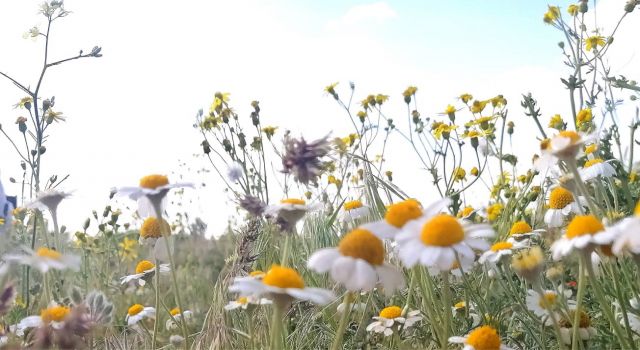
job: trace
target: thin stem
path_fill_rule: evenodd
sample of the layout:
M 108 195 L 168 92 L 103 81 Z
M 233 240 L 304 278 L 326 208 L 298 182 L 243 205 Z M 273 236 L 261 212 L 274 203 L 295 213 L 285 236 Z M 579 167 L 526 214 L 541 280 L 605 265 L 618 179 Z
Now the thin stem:
M 338 327 L 336 331 L 335 337 L 330 350 L 337 350 L 341 348 L 343 344 L 342 343 L 343 336 L 345 331 L 351 310 L 351 306 L 352 298 L 351 292 L 346 292 L 343 301 L 344 308 L 339 323 Z
M 572 324 L 572 350 L 577 350 L 579 346 L 578 342 L 580 316 L 580 309 L 581 309 L 585 291 L 585 273 L 584 260 L 582 257 L 579 261 L 578 283 L 578 287 L 576 299 L 577 302 L 573 317 Z
M 552 324 L 556 333 L 557 342 L 560 350 L 564 350 L 565 348 L 564 344 L 562 340 L 561 331 L 558 322 L 556 318 L 556 314 L 552 310 L 552 306 L 545 296 L 545 294 L 541 287 L 539 281 L 533 284 L 534 290 L 538 293 L 541 299 L 540 299 L 544 304 L 545 309 L 549 311 L 549 316 L 552 321 Z
M 156 349 L 157 340 L 157 336 L 159 325 L 158 318 L 159 320 L 159 316 L 158 309 L 159 311 L 160 302 L 159 291 L 160 275 L 159 270 L 160 262 L 156 257 L 155 262 L 155 284 L 154 288 L 155 296 L 155 301 L 154 306 L 157 314 L 154 323 L 154 328 L 152 338 L 152 349 Z M 173 266 L 170 267 L 173 269 Z
M 452 314 L 450 309 L 451 305 L 451 294 L 449 276 L 449 271 L 442 271 L 441 276 L 443 283 L 443 297 L 444 327 L 444 333 L 442 337 L 442 349 L 445 350 L 448 348 L 448 341 L 450 333 L 451 326 L 451 322 Z

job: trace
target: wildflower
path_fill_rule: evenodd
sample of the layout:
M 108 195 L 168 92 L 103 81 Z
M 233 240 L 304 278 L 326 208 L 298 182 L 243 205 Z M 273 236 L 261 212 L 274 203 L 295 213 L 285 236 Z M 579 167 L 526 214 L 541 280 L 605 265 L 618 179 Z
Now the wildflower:
M 319 250 L 312 254 L 308 261 L 308 267 L 319 273 L 329 272 L 333 280 L 344 285 L 348 291 L 371 291 L 380 281 L 386 294 L 391 294 L 397 289 L 403 287 L 404 279 L 401 272 L 391 265 L 384 263 L 385 251 L 383 241 L 367 229 L 357 228 L 344 235 L 337 248 L 327 248 Z
M 294 179 L 300 183 L 306 185 L 310 183 L 317 184 L 317 178 L 321 175 L 323 168 L 321 158 L 327 155 L 331 149 L 330 144 L 327 140 L 328 136 L 309 143 L 303 138 L 298 139 L 292 138 L 287 138 L 284 143 L 284 150 L 282 158 L 283 170 L 284 173 L 293 173 Z
M 502 344 L 502 343 L 496 329 L 490 326 L 485 325 L 477 328 L 472 331 L 465 337 L 456 336 L 448 338 L 450 343 L 465 344 L 464 350 L 509 350 L 512 349 Z
M 156 265 L 151 262 L 147 260 L 141 260 L 136 266 L 135 270 L 135 274 L 125 276 L 121 278 L 121 284 L 125 284 L 131 281 L 138 281 L 139 286 L 144 286 L 149 279 L 154 275 L 157 270 Z M 160 264 L 159 269 L 161 274 L 167 273 L 170 271 L 169 264 Z
M 638 235 L 638 227 L 640 227 L 640 203 L 639 201 L 635 208 L 633 216 L 624 219 L 607 229 L 607 234 L 612 236 L 614 240 L 611 251 L 612 250 L 613 254 L 620 255 L 624 253 L 631 253 L 636 260 L 640 259 L 640 235 Z
M 575 4 L 572 4 L 568 6 L 567 11 L 570 15 L 574 17 L 578 14 L 579 10 L 579 6 Z
M 583 167 L 580 171 L 581 176 L 585 182 L 587 181 L 599 178 L 599 177 L 608 178 L 615 176 L 616 172 L 612 165 L 608 162 L 603 161 L 601 158 L 595 158 L 586 161 Z
M 593 139 L 595 136 L 594 134 L 586 135 L 573 131 L 567 130 L 559 132 L 557 135 L 548 140 L 542 140 L 541 145 L 542 157 L 536 160 L 534 165 L 538 171 L 544 172 L 551 166 L 555 164 L 560 160 L 569 161 L 575 161 L 576 158 L 583 145 Z
M 56 112 L 51 109 L 48 109 L 46 113 L 43 117 L 49 125 L 50 124 L 54 121 L 57 122 L 66 121 L 66 117 L 63 116 L 63 112 Z
M 526 304 L 528 309 L 539 317 L 544 318 L 550 317 L 550 313 L 555 311 L 561 307 L 561 303 L 560 298 L 557 292 L 552 290 L 545 290 L 542 295 L 533 290 L 527 290 Z M 571 296 L 571 291 L 565 288 L 564 297 L 567 298 Z M 576 303 L 571 301 L 568 303 L 572 305 Z M 548 323 L 549 319 L 546 320 Z
M 495 264 L 500 261 L 504 257 L 509 256 L 513 253 L 514 244 L 510 242 L 501 241 L 494 244 L 490 247 L 490 249 L 483 253 L 479 258 L 478 262 L 482 264 L 486 261 Z
M 267 126 L 262 128 L 262 133 L 263 131 L 269 140 L 270 140 L 274 135 L 278 127 L 271 126 Z
M 158 239 L 166 235 L 171 235 L 171 228 L 168 222 L 163 219 L 159 219 L 153 216 L 145 219 L 142 224 L 139 231 L 140 236 L 139 239 L 139 243 L 142 245 L 155 245 Z
M 474 166 L 470 171 L 471 175 L 475 177 L 477 177 L 479 175 L 479 171 L 477 167 Z
M 19 336 L 23 336 L 25 330 L 29 328 L 36 328 L 45 325 L 49 325 L 55 329 L 59 329 L 63 327 L 65 320 L 68 318 L 70 311 L 69 307 L 52 303 L 48 308 L 42 309 L 40 315 L 29 316 L 23 319 L 17 324 L 10 327 L 12 331 Z
M 54 190 L 49 190 L 38 193 L 34 201 L 26 205 L 27 208 L 44 208 L 48 209 L 51 213 L 55 213 L 61 201 L 70 196 L 71 193 Z
M 538 276 L 542 270 L 544 262 L 544 256 L 540 247 L 536 246 L 535 247 L 521 251 L 513 257 L 511 265 L 518 274 L 529 281 L 534 281 Z
M 488 101 L 482 101 L 474 100 L 470 108 L 471 112 L 474 113 L 481 113 L 484 109 L 485 108 Z
M 366 330 L 370 332 L 381 333 L 385 336 L 389 336 L 393 334 L 394 330 L 405 329 L 413 326 L 417 322 L 421 320 L 420 311 L 416 310 L 408 312 L 406 318 L 402 316 L 402 309 L 397 306 L 390 306 L 381 310 L 378 316 L 372 317 L 375 321 L 367 326 Z
M 153 174 L 145 176 L 140 179 L 139 186 L 129 187 L 122 187 L 116 190 L 116 194 L 128 196 L 129 198 L 138 202 L 138 213 L 142 216 L 161 216 L 163 211 L 166 196 L 170 189 L 176 188 L 193 187 L 192 183 L 169 183 L 168 177 L 164 175 Z
M 272 302 L 265 298 L 257 298 L 249 296 L 250 297 L 240 297 L 235 300 L 231 301 L 223 308 L 228 311 L 237 309 L 241 308 L 245 310 L 252 305 L 260 305 L 271 304 Z
M 591 326 L 591 320 L 590 316 L 581 310 L 577 311 L 575 308 L 569 310 L 566 317 L 562 317 L 559 321 L 561 337 L 564 344 L 571 344 L 572 340 L 572 324 L 574 320 L 575 312 L 579 312 L 579 324 L 578 333 L 580 341 L 585 341 L 596 335 L 596 329 Z
M 561 131 L 566 129 L 566 124 L 563 120 L 561 116 L 559 114 L 555 114 L 550 120 L 548 127 Z
M 171 316 L 165 323 L 165 327 L 168 331 L 172 331 L 178 329 L 178 322 L 182 322 L 183 317 L 185 321 L 189 321 L 192 317 L 192 312 L 188 310 L 182 311 L 177 307 L 169 311 Z
M 466 104 L 473 99 L 473 96 L 470 94 L 466 93 L 459 95 L 459 99 L 463 101 L 462 102 Z
M 271 205 L 265 209 L 265 214 L 275 217 L 276 221 L 280 226 L 282 230 L 289 231 L 293 229 L 298 221 L 309 211 L 317 209 L 318 205 L 308 205 L 305 200 L 296 198 L 288 198 L 280 201 L 280 203 L 275 205 Z
M 521 242 L 527 240 L 533 236 L 536 236 L 545 230 L 534 230 L 527 222 L 523 221 L 518 221 L 513 224 L 509 232 L 509 241 L 513 243 L 517 242 Z
M 467 206 L 457 213 L 458 218 L 465 218 L 465 219 L 469 218 L 475 213 L 475 209 L 471 206 Z
M 410 87 L 406 88 L 402 94 L 404 98 L 404 100 L 407 104 L 411 102 L 411 98 L 415 95 L 418 89 L 417 87 L 413 86 L 408 86 Z
M 594 35 L 596 36 L 591 36 L 585 39 L 585 48 L 587 51 L 591 51 L 592 49 L 597 50 L 598 46 L 603 47 L 606 43 L 604 37 L 599 35 Z
M 240 199 L 239 202 L 240 207 L 247 211 L 247 212 L 255 217 L 260 217 L 264 213 L 267 208 L 267 204 L 263 202 L 260 198 L 251 195 L 247 195 Z
M 120 255 L 123 260 L 131 261 L 137 258 L 137 241 L 126 237 L 119 243 L 120 251 Z
M 26 254 L 8 254 L 2 257 L 5 262 L 16 262 L 23 265 L 29 265 L 36 269 L 42 273 L 46 273 L 51 269 L 61 270 L 70 269 L 78 271 L 80 267 L 80 257 L 73 255 L 64 255 L 55 250 L 50 249 L 45 247 L 41 247 L 35 251 L 25 248 Z
M 237 162 L 232 162 L 229 166 L 227 170 L 227 177 L 229 181 L 234 182 L 234 183 L 238 181 L 243 177 L 244 173 L 244 172 L 243 168 L 241 164 Z
M 579 111 L 576 116 L 576 123 L 578 128 L 580 128 L 584 125 L 591 122 L 593 117 L 591 108 L 587 108 Z
M 28 110 L 30 110 L 33 102 L 33 98 L 29 96 L 21 98 L 19 102 L 13 106 L 15 110 L 15 108 L 24 108 Z
M 446 139 L 448 138 L 451 132 L 456 130 L 458 126 L 454 125 L 448 125 L 443 123 L 439 123 L 433 131 L 434 136 L 439 140 L 443 137 Z
M 466 172 L 463 168 L 459 167 L 458 167 L 454 169 L 453 175 L 454 181 L 461 181 L 466 180 Z
M 544 23 L 550 24 L 556 21 L 560 16 L 560 11 L 558 7 L 556 6 L 548 6 L 548 11 L 544 14 L 543 19 Z
M 473 249 L 482 250 L 489 249 L 489 244 L 482 239 L 493 237 L 494 232 L 490 225 L 482 224 L 472 224 L 465 220 L 458 219 L 448 214 L 441 214 L 440 211 L 449 205 L 450 200 L 446 199 L 436 203 L 426 210 L 422 216 L 415 220 L 408 222 L 402 229 L 395 239 L 398 244 L 400 260 L 408 267 L 413 267 L 416 263 L 437 268 L 441 271 L 449 271 L 457 259 L 476 258 Z
M 291 268 L 273 265 L 261 280 L 251 277 L 243 277 L 235 278 L 233 284 L 229 287 L 229 291 L 239 293 L 240 296 L 252 296 L 258 298 L 264 296 L 273 301 L 283 308 L 288 307 L 293 300 L 297 299 L 310 301 L 316 304 L 324 305 L 332 301 L 335 297 L 332 292 L 324 289 L 318 288 L 305 287 L 305 283 L 297 271 Z
M 423 209 L 419 202 L 414 199 L 408 199 L 388 206 L 383 220 L 369 223 L 362 225 L 361 228 L 369 231 L 381 238 L 390 238 L 402 228 L 409 221 L 419 218 L 423 213 Z
M 443 115 L 447 115 L 451 118 L 453 114 L 454 115 L 457 110 L 454 106 L 450 105 L 448 105 L 444 111 Z
M 343 204 L 343 220 L 353 221 L 366 216 L 370 213 L 370 208 L 366 206 L 359 200 L 354 200 L 352 201 L 348 201 Z
M 497 220 L 497 219 L 502 212 L 504 206 L 500 203 L 496 203 L 494 204 L 489 206 L 486 210 L 487 218 L 489 221 L 493 221 Z
M 146 318 L 155 319 L 156 310 L 152 307 L 146 307 L 140 304 L 133 304 L 128 310 L 125 319 L 130 327 L 131 326 L 136 324 Z
M 476 305 L 472 302 L 470 302 L 468 308 L 468 315 L 472 321 L 472 327 L 478 326 L 481 322 L 481 317 L 476 311 Z M 459 301 L 451 307 L 453 316 L 467 316 L 465 315 L 467 308 L 467 303 L 464 301 Z
M 557 260 L 568 255 L 574 250 L 587 250 L 592 249 L 594 245 L 599 244 L 599 245 L 610 244 L 610 239 L 607 235 L 599 236 L 605 229 L 601 221 L 592 215 L 576 215 L 567 227 L 564 235 L 553 243 L 551 247 L 553 258 Z
M 581 211 L 580 205 L 574 198 L 573 194 L 569 191 L 562 187 L 555 187 L 550 194 L 548 204 L 549 208 L 545 214 L 544 219 L 549 228 L 556 228 L 562 226 L 566 217 L 574 213 L 580 213 Z

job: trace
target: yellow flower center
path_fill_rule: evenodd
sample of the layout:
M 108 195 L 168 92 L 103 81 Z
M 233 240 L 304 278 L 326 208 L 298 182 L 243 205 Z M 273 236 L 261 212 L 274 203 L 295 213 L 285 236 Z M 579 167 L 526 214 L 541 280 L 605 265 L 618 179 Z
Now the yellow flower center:
M 466 307 L 466 303 L 465 301 L 461 301 L 457 303 L 454 306 L 455 309 L 459 309 L 464 308 Z
M 547 309 L 547 305 L 551 308 L 556 303 L 557 295 L 555 292 L 545 292 L 542 298 L 540 298 L 539 302 L 539 306 L 543 309 Z
M 640 201 L 639 201 L 636 206 L 634 211 L 634 215 L 637 217 L 640 217 Z
M 140 274 L 146 271 L 153 269 L 155 266 L 156 265 L 147 260 L 141 260 L 137 265 L 135 270 L 136 274 Z
M 561 209 L 574 202 L 573 194 L 569 191 L 561 187 L 556 187 L 551 191 L 549 201 L 549 207 L 552 209 Z
M 301 199 L 293 198 L 288 198 L 280 201 L 281 204 L 285 204 L 300 205 L 304 205 L 306 204 L 305 200 Z
M 541 266 L 544 261 L 544 256 L 541 248 L 536 246 L 528 250 L 523 251 L 513 257 L 512 262 L 512 267 L 517 271 L 523 273 L 534 271 L 541 267 Z
M 170 314 L 173 316 L 175 316 L 179 314 L 180 314 L 181 311 L 180 308 L 177 307 L 170 310 Z
M 143 238 L 157 238 L 161 237 L 163 233 L 163 229 L 169 235 L 171 230 L 168 223 L 164 220 L 159 220 L 154 217 L 150 217 L 145 219 L 140 229 L 140 236 Z
M 453 245 L 460 242 L 464 239 L 464 231 L 461 225 L 456 218 L 446 214 L 442 214 L 434 217 L 427 222 L 423 227 L 421 233 L 421 240 L 427 245 L 446 247 Z
M 501 341 L 496 330 L 490 326 L 482 326 L 472 331 L 468 336 L 466 343 L 471 346 L 476 350 L 499 350 L 501 345 Z
M 62 256 L 58 251 L 49 249 L 45 247 L 41 247 L 36 251 L 36 255 L 40 257 L 43 257 L 56 260 L 59 260 Z
M 244 305 L 248 303 L 248 298 L 246 297 L 240 297 L 235 301 L 238 303 L 242 305 Z
M 603 160 L 599 158 L 594 158 L 596 159 L 593 159 L 586 161 L 583 167 L 586 168 L 588 168 L 596 164 L 603 163 Z
M 159 187 L 164 186 L 169 184 L 168 177 L 164 175 L 152 174 L 154 175 L 148 175 L 140 179 L 140 187 L 150 189 L 155 189 Z
M 250 278 L 251 277 L 261 277 L 265 275 L 266 274 L 262 271 L 260 270 L 256 270 L 249 273 Z
M 143 305 L 139 304 L 134 304 L 129 308 L 127 312 L 129 316 L 134 316 L 138 314 L 143 311 L 144 307 Z
M 584 235 L 593 235 L 599 232 L 604 230 L 604 227 L 600 220 L 598 220 L 595 216 L 591 215 L 579 215 L 575 216 L 568 226 L 565 234 L 567 238 L 572 238 Z
M 595 144 L 591 144 L 585 147 L 585 152 L 586 154 L 590 154 L 594 153 L 597 149 L 597 144 L 593 143 Z
M 474 212 L 474 208 L 470 206 L 468 206 L 463 209 L 463 210 L 458 213 L 458 217 L 462 218 L 467 217 L 473 213 Z
M 509 242 L 498 242 L 493 245 L 492 245 L 490 249 L 495 252 L 502 250 L 511 249 L 513 246 L 513 244 Z
M 357 200 L 352 200 L 354 201 L 348 201 L 344 203 L 344 209 L 347 211 L 363 207 L 363 205 L 361 201 Z
M 296 288 L 300 289 L 304 288 L 304 282 L 300 275 L 293 269 L 277 265 L 273 265 L 264 277 L 262 281 L 266 285 L 282 288 Z
M 56 322 L 60 322 L 64 320 L 70 312 L 70 308 L 63 306 L 53 306 L 46 309 L 41 310 L 41 318 L 43 323 L 49 323 L 53 321 Z
M 360 229 L 354 229 L 342 238 L 338 246 L 338 250 L 343 256 L 347 256 L 364 260 L 373 265 L 379 265 L 383 264 L 385 251 L 383 243 L 380 239 L 368 230 Z
M 556 136 L 559 137 L 569 138 L 571 142 L 569 143 L 571 144 L 575 144 L 580 141 L 581 137 L 577 132 L 569 130 L 564 130 L 566 131 L 562 131 Z
M 551 140 L 548 138 L 544 139 L 540 142 L 540 149 L 543 150 L 547 150 L 549 148 L 550 142 Z
M 512 225 L 510 232 L 510 235 L 515 235 L 529 233 L 533 231 L 532 227 L 527 223 L 524 221 L 518 221 Z
M 390 205 L 385 215 L 386 222 L 393 226 L 397 228 L 401 228 L 409 221 L 417 218 L 422 215 L 422 210 L 421 206 L 419 202 L 413 199 L 410 199 Z
M 394 319 L 398 317 L 400 317 L 402 310 L 400 307 L 396 306 L 390 306 L 381 310 L 379 316 L 386 319 Z

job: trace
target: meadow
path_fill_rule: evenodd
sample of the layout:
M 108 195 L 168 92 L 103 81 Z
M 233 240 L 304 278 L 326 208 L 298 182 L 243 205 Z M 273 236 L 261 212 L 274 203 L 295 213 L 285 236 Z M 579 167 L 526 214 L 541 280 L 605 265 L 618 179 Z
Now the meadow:
M 355 82 L 335 82 L 323 87 L 327 102 L 341 109 L 349 134 L 309 139 L 284 125 L 276 126 L 263 117 L 259 101 L 235 101 L 229 92 L 217 92 L 190 122 L 202 137 L 193 147 L 207 163 L 212 183 L 222 183 L 237 212 L 226 231 L 208 238 L 205 223 L 189 214 L 182 196 L 201 187 L 170 172 L 131 179 L 129 186 L 114 184 L 110 198 L 130 202 L 134 215 L 110 201 L 92 211 L 81 230 L 70 232 L 59 218 L 59 204 L 70 199 L 67 177 L 47 176 L 47 142 L 65 122 L 64 105 L 39 90 L 49 71 L 102 57 L 100 46 L 57 61 L 48 58 L 49 36 L 70 13 L 61 0 L 45 1 L 38 10 L 46 26 L 31 28 L 24 37 L 43 42 L 44 66 L 38 67 L 36 83 L 21 82 L 0 68 L 0 81 L 11 84 L 22 97 L 15 104 L 17 120 L 2 115 L 1 145 L 19 157 L 22 177 L 10 179 L 22 192 L 9 194 L 0 186 L 0 349 L 453 349 L 476 350 L 536 349 L 640 349 L 640 167 L 633 152 L 638 140 L 640 87 L 634 77 L 612 76 L 607 54 L 613 45 L 638 45 L 614 40 L 618 28 L 640 12 L 640 0 L 620 1 L 619 20 L 614 28 L 592 27 L 593 4 L 585 0 L 564 8 L 550 6 L 540 17 L 540 27 L 549 26 L 558 32 L 566 75 L 557 79 L 565 88 L 569 115 L 543 113 L 535 96 L 523 90 L 521 101 L 509 101 L 502 95 L 478 96 L 466 90 L 450 101 L 441 101 L 441 112 L 434 115 L 419 112 L 420 87 L 409 86 L 403 91 L 362 93 Z M 413 186 L 399 186 L 393 181 L 397 171 L 413 171 L 420 175 Z M 526 121 L 536 125 L 525 140 L 515 140 L 513 134 Z M 392 157 L 408 157 L 405 169 L 391 169 L 386 160 Z M 431 187 L 431 198 L 415 199 L 418 186 Z M 402 142 L 410 154 L 393 154 L 391 142 Z M 391 116 L 388 105 L 400 105 L 407 113 Z M 250 115 L 238 115 L 239 106 L 251 106 Z M 536 145 L 532 154 L 522 144 Z

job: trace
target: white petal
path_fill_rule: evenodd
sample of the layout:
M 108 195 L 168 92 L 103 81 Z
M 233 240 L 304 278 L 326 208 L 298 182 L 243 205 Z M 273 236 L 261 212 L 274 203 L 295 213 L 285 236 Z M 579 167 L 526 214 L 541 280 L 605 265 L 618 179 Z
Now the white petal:
M 324 273 L 329 272 L 334 262 L 340 255 L 337 249 L 333 248 L 327 248 L 325 249 L 321 249 L 315 252 L 309 257 L 307 265 L 309 269 L 313 270 L 319 273 Z

